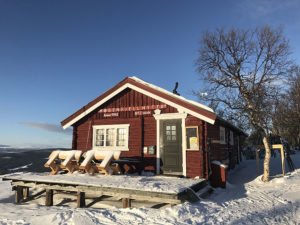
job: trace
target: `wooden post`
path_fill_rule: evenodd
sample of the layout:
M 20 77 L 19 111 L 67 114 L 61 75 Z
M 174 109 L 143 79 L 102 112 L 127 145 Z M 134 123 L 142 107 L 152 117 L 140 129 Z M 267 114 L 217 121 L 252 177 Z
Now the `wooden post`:
M 282 173 L 284 177 L 285 175 L 285 156 L 283 146 L 282 144 L 280 149 L 281 153 L 281 157 L 282 169 Z
M 53 206 L 53 190 L 46 190 L 46 194 L 45 205 L 48 206 Z
M 29 187 L 23 187 L 22 194 L 23 194 L 23 198 L 24 200 L 28 200 L 29 196 Z
M 21 202 L 23 198 L 23 188 L 20 186 L 16 186 L 15 191 L 15 203 L 17 204 Z
M 272 149 L 274 150 L 275 149 L 279 149 L 280 151 L 281 159 L 282 169 L 282 173 L 284 177 L 285 175 L 285 159 L 284 146 L 281 144 L 274 144 L 276 145 L 272 145 Z
M 122 198 L 122 202 L 123 208 L 130 208 L 131 206 L 131 199 L 127 198 Z
M 86 207 L 85 198 L 85 192 L 77 192 L 77 208 L 81 208 Z
M 257 149 L 256 152 L 256 168 L 257 174 L 260 174 L 259 167 L 259 161 L 260 161 L 259 157 L 259 153 L 260 149 Z

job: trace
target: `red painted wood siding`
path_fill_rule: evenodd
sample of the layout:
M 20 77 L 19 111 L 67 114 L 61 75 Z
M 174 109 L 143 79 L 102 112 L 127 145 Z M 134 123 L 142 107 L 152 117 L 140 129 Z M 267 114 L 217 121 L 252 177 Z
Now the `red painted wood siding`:
M 238 165 L 238 148 L 237 137 L 239 134 L 224 124 L 217 120 L 214 125 L 208 124 L 208 137 L 211 141 L 210 152 L 210 159 L 211 161 L 216 160 L 220 161 L 229 165 L 231 167 L 229 168 L 234 168 L 237 163 Z M 226 144 L 215 143 L 220 141 L 220 126 L 224 127 L 225 129 Z M 234 144 L 230 145 L 229 141 L 230 137 L 230 131 L 234 132 L 233 133 L 234 139 Z
M 189 177 L 193 178 L 199 176 L 199 177 L 203 177 L 203 152 L 201 151 L 188 151 L 187 154 L 187 177 Z
M 106 109 L 124 107 L 129 107 L 153 105 L 162 105 L 162 103 L 158 101 L 133 90 L 127 89 L 113 98 L 108 102 L 95 110 L 87 116 L 76 123 L 73 127 L 73 135 L 72 148 L 86 151 L 92 148 L 93 133 L 92 126 L 95 125 L 122 124 L 130 124 L 129 133 L 129 151 L 123 151 L 120 157 L 145 157 L 144 169 L 147 170 L 156 171 L 156 155 L 143 154 L 143 147 L 156 146 L 156 121 L 153 116 L 154 110 L 151 110 L 151 115 L 135 115 L 134 111 L 120 112 L 118 117 L 103 117 L 103 113 L 98 112 L 101 109 Z M 185 122 L 186 126 L 198 126 L 199 140 L 200 151 L 195 151 L 187 150 L 186 154 L 187 162 L 187 177 L 207 177 L 208 171 L 208 161 L 206 155 L 206 145 L 207 137 L 213 140 L 220 140 L 219 131 L 220 122 L 217 120 L 215 125 L 211 125 L 201 120 L 190 115 L 188 115 Z M 219 144 L 215 143 L 211 144 L 210 155 L 210 160 L 218 160 L 220 161 L 229 160 L 229 152 L 231 151 L 230 158 L 231 166 L 234 167 L 238 161 L 237 141 L 235 140 L 234 146 Z M 172 113 L 179 112 L 174 108 L 166 105 L 166 108 L 162 109 L 162 113 Z M 229 128 L 223 125 L 226 129 L 226 134 L 229 135 Z M 235 132 L 234 135 L 235 139 L 237 134 Z M 207 135 L 206 131 L 205 126 L 207 126 Z
M 122 124 L 130 124 L 129 133 L 129 151 L 122 152 L 121 157 L 145 157 L 145 163 L 144 165 L 146 170 L 156 171 L 156 155 L 144 154 L 143 151 L 143 147 L 156 146 L 156 121 L 153 116 L 154 110 L 150 110 L 152 115 L 140 115 L 138 116 L 134 115 L 134 111 L 124 112 L 119 112 L 119 117 L 111 117 L 107 118 L 103 117 L 103 113 L 98 112 L 101 109 L 105 109 L 123 107 L 128 107 L 154 105 L 161 105 L 162 103 L 147 96 L 141 94 L 133 90 L 126 89 L 121 93 L 99 108 L 78 122 L 73 127 L 73 143 L 72 145 L 73 149 L 80 149 L 85 151 L 91 149 L 92 149 L 92 134 L 93 136 L 92 126 L 95 125 Z M 175 108 L 168 106 L 162 110 L 161 108 L 162 113 L 167 113 L 178 112 Z
M 203 121 L 199 119 L 189 115 L 186 119 L 185 122 L 186 127 L 192 126 L 194 127 L 198 127 L 198 134 L 199 140 L 198 138 L 199 144 L 199 151 L 189 150 L 186 151 L 187 165 L 187 177 L 195 177 L 199 176 L 200 177 L 204 177 L 204 173 L 205 167 L 203 159 L 205 146 L 205 139 L 203 130 L 204 128 L 204 123 Z
M 167 100 L 175 103 L 181 106 L 191 110 L 207 117 L 213 120 L 217 119 L 216 118 L 216 114 L 205 109 L 197 106 L 189 102 L 176 97 L 169 94 L 167 94 L 146 84 L 143 84 L 131 78 L 127 77 L 112 88 L 107 91 L 93 100 L 83 107 L 77 111 L 61 122 L 63 126 L 65 125 L 82 113 L 99 102 L 100 101 L 111 94 L 119 88 L 125 85 L 126 84 L 131 84 L 135 86 Z M 138 101 L 141 99 L 132 98 L 132 101 Z
M 144 117 L 144 124 L 143 128 L 144 134 L 144 139 L 143 137 L 144 142 L 143 146 L 147 147 L 152 146 L 156 146 L 156 121 L 154 117 Z M 149 171 L 156 172 L 156 155 L 144 154 L 145 159 L 144 160 L 144 169 Z
M 121 157 L 141 157 L 142 153 L 141 149 L 142 149 L 142 118 L 130 118 L 128 119 L 121 119 L 115 120 L 117 119 L 94 120 L 86 120 L 80 124 L 75 127 L 77 139 L 76 137 L 73 143 L 73 149 L 79 149 L 85 151 L 92 149 L 93 132 L 92 127 L 94 125 L 98 125 L 129 124 L 129 144 L 128 142 L 129 151 L 122 151 Z
M 96 114 L 94 114 L 94 118 L 97 119 L 106 119 L 103 112 L 97 112 L 101 109 L 108 109 L 124 107 L 150 106 L 153 105 L 165 105 L 165 104 L 152 98 L 142 94 L 138 92 L 131 89 L 126 89 L 120 93 L 96 110 Z M 133 111 L 118 112 L 119 114 L 118 118 L 131 118 L 138 117 L 135 115 L 135 111 L 131 110 Z M 173 113 L 178 112 L 177 109 L 167 105 L 165 109 L 161 109 L 161 113 Z M 145 117 L 150 117 L 154 114 L 154 110 L 140 110 L 143 111 L 150 111 L 152 112 L 148 115 L 142 115 Z

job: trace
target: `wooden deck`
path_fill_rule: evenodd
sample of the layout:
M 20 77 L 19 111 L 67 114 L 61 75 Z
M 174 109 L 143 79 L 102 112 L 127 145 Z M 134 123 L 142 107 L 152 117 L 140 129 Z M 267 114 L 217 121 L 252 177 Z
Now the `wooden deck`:
M 86 207 L 86 195 L 94 196 L 95 200 L 100 201 L 104 196 L 113 197 L 122 202 L 122 207 L 126 208 L 131 206 L 131 201 L 142 201 L 160 204 L 168 204 L 175 205 L 185 201 L 194 202 L 199 200 L 199 197 L 194 193 L 206 186 L 206 181 L 203 179 L 194 180 L 183 178 L 168 178 L 164 179 L 158 176 L 138 178 L 131 177 L 113 176 L 92 177 L 86 176 L 83 180 L 81 176 L 77 179 L 77 175 L 62 175 L 56 176 L 22 174 L 24 175 L 17 175 L 7 176 L 2 179 L 5 181 L 11 181 L 11 184 L 15 193 L 15 203 L 19 203 L 33 199 L 33 198 L 30 194 L 32 190 L 42 189 L 41 194 L 45 192 L 45 206 L 53 206 L 53 198 L 54 192 L 65 192 L 75 194 L 77 197 L 77 207 Z M 118 186 L 119 185 L 114 186 L 114 182 L 107 182 L 110 180 L 123 179 L 129 179 L 127 183 L 132 184 L 136 182 L 136 186 L 134 189 L 133 185 L 126 185 L 126 182 L 121 182 L 122 185 Z M 139 184 L 134 180 L 130 181 L 130 179 L 138 179 L 138 180 L 148 182 L 150 187 L 144 186 L 139 188 Z M 168 190 L 168 183 L 171 187 L 174 186 L 174 182 L 178 182 L 178 188 Z M 162 184 L 162 189 L 152 187 L 159 186 L 161 181 L 165 181 Z

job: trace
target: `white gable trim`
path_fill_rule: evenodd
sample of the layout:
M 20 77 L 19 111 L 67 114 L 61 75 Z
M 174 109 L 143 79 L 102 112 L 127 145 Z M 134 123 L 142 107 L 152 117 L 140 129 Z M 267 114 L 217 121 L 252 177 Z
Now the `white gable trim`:
M 119 93 L 127 88 L 129 88 L 136 91 L 155 99 L 161 102 L 169 105 L 177 109 L 181 113 L 185 112 L 211 124 L 214 124 L 215 120 L 213 120 L 205 116 L 188 109 L 177 104 L 173 102 L 154 94 L 138 87 L 129 83 L 127 83 L 122 86 L 101 100 L 91 107 L 80 114 L 62 127 L 65 129 L 72 125 L 97 108 Z
M 127 88 L 128 88 L 128 84 L 126 84 L 120 87 L 120 88 L 113 92 L 109 95 L 104 98 L 100 101 L 88 109 L 84 111 L 84 112 L 80 114 L 69 122 L 63 126 L 63 129 L 65 129 L 72 125 L 76 122 L 78 121 L 100 106 L 119 93 Z
M 141 93 L 146 95 L 157 100 L 162 102 L 175 108 L 181 113 L 185 112 L 198 118 L 207 122 L 211 124 L 214 124 L 215 120 L 213 120 L 205 116 L 188 109 L 177 104 L 173 102 L 163 98 L 159 96 L 142 89 L 131 84 L 128 84 L 130 88 Z
M 190 103 L 196 106 L 204 109 L 211 112 L 214 112 L 213 109 L 207 106 L 195 101 L 187 99 L 181 96 L 168 91 L 164 89 L 153 84 L 149 83 L 134 76 L 130 77 L 130 78 L 142 84 L 150 87 L 166 94 L 173 97 Z

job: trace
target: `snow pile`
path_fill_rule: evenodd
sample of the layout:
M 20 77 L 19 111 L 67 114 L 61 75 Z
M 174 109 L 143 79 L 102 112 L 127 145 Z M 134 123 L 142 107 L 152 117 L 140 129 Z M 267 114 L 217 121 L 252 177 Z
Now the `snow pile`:
M 216 189 L 214 193 L 207 199 L 195 204 L 186 203 L 171 207 L 160 209 L 144 208 L 122 209 L 115 208 L 105 209 L 94 209 L 96 208 L 79 209 L 59 206 L 47 207 L 43 206 L 38 203 L 30 202 L 19 205 L 13 205 L 13 195 L 9 182 L 0 182 L 0 224 L 41 224 L 45 225 L 62 224 L 128 224 L 235 224 L 300 224 L 300 169 L 283 177 L 278 173 L 274 176 L 270 182 L 266 184 L 261 182 L 260 176 L 256 175 L 256 162 L 253 160 L 249 161 L 245 161 L 233 171 L 230 172 L 230 179 L 227 185 L 227 189 Z M 271 171 L 280 171 L 280 158 L 272 159 Z M 299 153 L 296 155 L 292 155 L 296 168 L 300 168 L 300 155 Z M 162 183 L 164 178 L 160 178 Z

